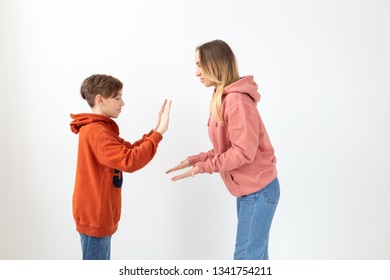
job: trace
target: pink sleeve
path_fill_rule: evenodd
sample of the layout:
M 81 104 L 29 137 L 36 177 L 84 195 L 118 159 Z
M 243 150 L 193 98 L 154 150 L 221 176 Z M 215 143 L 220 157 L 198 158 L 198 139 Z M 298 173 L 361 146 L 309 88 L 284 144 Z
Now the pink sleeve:
M 187 158 L 188 162 L 189 160 L 190 165 L 194 165 L 199 162 L 203 162 L 206 161 L 206 160 L 214 157 L 214 152 L 215 151 L 211 150 L 207 152 L 203 152 L 197 155 L 189 156 Z
M 231 147 L 225 152 L 218 154 L 211 158 L 209 158 L 205 161 L 196 163 L 199 168 L 201 173 L 209 173 L 233 170 L 253 161 L 256 155 L 259 141 L 259 114 L 256 106 L 248 105 L 250 104 L 239 103 L 224 114 L 226 124 L 228 128 L 228 139 L 223 141 L 230 141 Z

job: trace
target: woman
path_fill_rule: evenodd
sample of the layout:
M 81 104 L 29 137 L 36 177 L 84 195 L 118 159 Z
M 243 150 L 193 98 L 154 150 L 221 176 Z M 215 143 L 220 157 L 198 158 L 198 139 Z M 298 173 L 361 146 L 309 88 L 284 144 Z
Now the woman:
M 189 157 L 178 165 L 170 169 L 166 173 L 190 167 L 188 171 L 171 179 L 175 181 L 202 173 L 208 173 L 219 172 L 221 177 L 230 193 L 237 198 L 237 212 L 238 220 L 234 259 L 268 259 L 268 244 L 270 227 L 279 198 L 279 183 L 277 178 L 276 161 L 274 150 L 261 118 L 257 109 L 257 103 L 260 99 L 260 95 L 257 91 L 258 87 L 252 76 L 248 76 L 240 78 L 234 54 L 228 44 L 220 40 L 214 40 L 197 47 L 195 53 L 196 75 L 206 87 L 214 87 L 214 92 L 210 104 L 210 116 L 208 124 L 209 136 L 213 146 L 212 150 Z

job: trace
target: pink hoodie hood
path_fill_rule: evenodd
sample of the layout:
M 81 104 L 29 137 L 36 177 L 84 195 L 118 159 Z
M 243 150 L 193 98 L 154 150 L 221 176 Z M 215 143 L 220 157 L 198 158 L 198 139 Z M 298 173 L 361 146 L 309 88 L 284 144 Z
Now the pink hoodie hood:
M 258 92 L 258 85 L 254 81 L 254 77 L 252 76 L 245 76 L 236 82 L 224 88 L 223 92 L 223 96 L 232 92 L 240 93 L 244 93 L 250 96 L 252 100 L 257 104 L 260 100 L 261 96 Z
M 212 116 L 208 124 L 208 130 L 213 149 L 207 152 L 188 157 L 190 164 L 198 167 L 200 173 L 208 173 L 219 172 L 220 175 L 229 191 L 232 195 L 238 197 L 253 193 L 263 188 L 275 179 L 276 175 L 276 159 L 274 155 L 274 151 L 268 135 L 257 108 L 257 104 L 260 100 L 260 96 L 257 85 L 254 81 L 253 76 L 247 76 L 226 87 L 223 92 L 222 110 L 224 123 L 219 126 Z

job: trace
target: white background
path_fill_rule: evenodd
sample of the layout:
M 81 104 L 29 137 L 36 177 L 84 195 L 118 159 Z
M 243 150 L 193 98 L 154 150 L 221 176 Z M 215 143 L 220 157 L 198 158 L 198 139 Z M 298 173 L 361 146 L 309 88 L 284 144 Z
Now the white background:
M 211 149 L 206 127 L 211 89 L 203 87 L 195 76 L 194 53 L 196 45 L 218 38 L 228 42 L 236 54 L 241 75 L 254 75 L 263 97 L 259 109 L 276 151 L 281 189 L 281 197 L 271 230 L 270 255 L 271 259 L 390 259 L 390 197 L 388 168 L 390 163 L 390 82 L 390 3 L 384 0 L 272 1 L 227 0 L 167 1 L 87 1 L 1 0 L 0 5 L 0 72 L 1 116 L 0 163 L 0 259 L 81 259 L 79 236 L 75 230 L 71 207 L 78 139 L 69 129 L 70 113 L 90 112 L 89 107 L 79 94 L 79 86 L 87 76 L 97 73 L 111 74 L 124 82 L 124 98 L 126 105 L 117 121 L 121 129 L 121 136 L 132 142 L 138 139 L 155 125 L 159 108 L 165 97 L 173 100 L 170 126 L 153 161 L 141 171 L 124 176 L 122 217 L 119 228 L 112 240 L 112 259 L 184 259 L 232 259 L 236 224 L 235 199 L 227 191 L 218 174 L 206 174 L 174 183 L 163 173 L 189 155 Z

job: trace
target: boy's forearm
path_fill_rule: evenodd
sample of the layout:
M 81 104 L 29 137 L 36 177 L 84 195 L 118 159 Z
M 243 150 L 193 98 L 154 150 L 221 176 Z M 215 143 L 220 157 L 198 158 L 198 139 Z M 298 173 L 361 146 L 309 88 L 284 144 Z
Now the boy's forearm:
M 107 135 L 100 139 L 102 143 L 106 143 L 98 148 L 98 158 L 101 163 L 116 169 L 126 172 L 133 172 L 138 170 L 142 168 L 151 161 L 156 153 L 157 149 L 159 143 L 163 138 L 161 134 L 157 132 L 151 131 L 151 133 L 144 135 L 142 142 L 135 146 L 129 148 L 111 138 L 110 140 L 108 135 Z

